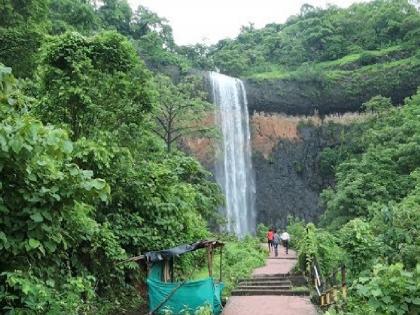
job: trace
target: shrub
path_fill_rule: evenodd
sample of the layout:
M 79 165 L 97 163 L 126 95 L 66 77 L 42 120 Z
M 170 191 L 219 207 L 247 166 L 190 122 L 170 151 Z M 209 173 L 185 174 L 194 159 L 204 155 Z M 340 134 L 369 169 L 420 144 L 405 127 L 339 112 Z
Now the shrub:
M 266 235 L 268 231 L 269 228 L 263 223 L 259 223 L 256 230 L 256 235 L 257 237 L 260 241 L 265 243 L 266 241 Z
M 420 310 L 420 265 L 412 272 L 405 271 L 401 262 L 393 265 L 385 265 L 379 264 L 374 266 L 373 271 L 368 277 L 360 277 L 352 286 L 350 292 L 355 298 L 349 301 L 348 309 L 351 311 L 356 305 L 361 305 L 366 304 L 377 314 L 401 315 L 404 314 L 419 314 Z
M 26 273 L 19 271 L 13 272 L 5 272 L 1 274 L 5 281 L 5 292 L 0 292 L 0 299 L 9 302 L 6 304 L 21 304 L 21 307 L 14 307 L 12 314 L 78 314 L 93 310 L 90 304 L 95 296 L 94 291 L 94 284 L 95 278 L 90 276 L 84 277 L 75 277 L 67 276 L 60 287 L 58 289 L 54 280 L 50 279 L 45 281 L 38 278 L 30 273 Z M 7 294 L 7 291 L 14 292 L 15 295 Z M 35 313 L 27 313 L 28 309 Z
M 346 255 L 348 259 L 347 265 L 348 264 L 351 274 L 355 275 L 368 267 L 372 260 L 379 252 L 380 244 L 376 239 L 374 235 L 370 224 L 358 218 L 347 223 L 342 229 L 339 234 L 340 241 L 340 246 L 346 251 Z
M 298 268 L 310 275 L 312 263 L 316 263 L 319 265 L 321 274 L 326 276 L 338 269 L 342 262 L 344 257 L 344 254 L 341 248 L 337 245 L 338 241 L 336 237 L 329 232 L 316 228 L 314 224 L 311 223 L 306 226 L 306 232 L 300 242 L 298 248 L 299 253 L 298 260 Z
M 360 64 L 360 65 L 364 66 L 376 63 L 377 59 L 377 58 L 374 53 L 367 51 L 366 51 L 362 53 L 359 58 L 358 61 Z
M 290 247 L 297 248 L 299 247 L 299 242 L 303 240 L 305 233 L 305 222 L 302 220 L 298 218 L 292 216 L 288 216 L 288 221 L 287 230 L 291 237 L 290 243 Z
M 393 106 L 390 98 L 384 97 L 380 95 L 378 95 L 373 97 L 368 101 L 362 104 L 362 108 L 367 112 L 375 113 L 376 112 L 382 112 L 388 110 Z
M 223 279 L 225 286 L 224 295 L 229 295 L 239 279 L 248 278 L 254 269 L 264 264 L 266 255 L 266 251 L 262 248 L 258 239 L 247 236 L 243 239 L 232 242 L 228 242 L 225 247 L 223 257 Z
M 247 236 L 242 239 L 238 239 L 235 237 L 227 236 L 223 241 L 225 242 L 225 246 L 223 250 L 222 267 L 222 280 L 225 285 L 223 292 L 223 296 L 228 296 L 237 283 L 239 279 L 248 278 L 254 269 L 264 264 L 266 256 L 266 250 L 262 247 L 259 239 L 254 237 Z M 220 255 L 215 255 L 213 263 L 213 275 L 215 279 L 219 279 L 220 277 L 219 271 Z M 207 276 L 207 266 L 204 266 L 191 276 L 195 279 Z

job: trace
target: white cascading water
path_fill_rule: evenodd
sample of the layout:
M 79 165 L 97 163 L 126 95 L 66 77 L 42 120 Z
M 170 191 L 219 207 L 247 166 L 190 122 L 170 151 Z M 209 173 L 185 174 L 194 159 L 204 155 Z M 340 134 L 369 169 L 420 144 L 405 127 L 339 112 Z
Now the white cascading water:
M 223 141 L 220 141 L 219 150 L 216 160 L 216 180 L 221 186 L 225 194 L 226 202 L 224 211 L 227 219 L 227 231 L 241 236 L 255 232 L 255 187 L 251 156 L 250 133 L 246 91 L 243 82 L 238 79 L 214 72 L 210 72 L 210 79 L 213 95 L 213 101 L 217 106 L 216 119 L 223 136 Z

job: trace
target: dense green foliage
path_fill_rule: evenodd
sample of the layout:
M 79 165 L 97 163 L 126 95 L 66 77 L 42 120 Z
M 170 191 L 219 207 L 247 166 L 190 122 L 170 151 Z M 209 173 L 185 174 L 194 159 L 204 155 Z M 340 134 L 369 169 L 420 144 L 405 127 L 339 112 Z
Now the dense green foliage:
M 211 47 L 200 44 L 182 47 L 176 46 L 169 22 L 142 6 L 133 11 L 125 0 L 103 0 L 99 6 L 95 0 L 4 0 L 0 4 L 0 312 L 8 314 L 100 314 L 125 311 L 123 305 L 137 306 L 142 300 L 136 287 L 144 278 L 144 271 L 136 263 L 118 263 L 128 257 L 150 250 L 164 248 L 211 236 L 208 227 L 222 201 L 219 189 L 199 163 L 178 150 L 178 140 L 185 136 L 210 131 L 194 122 L 205 120 L 209 107 L 200 79 L 185 75 L 187 68 L 212 69 L 216 67 L 229 74 L 248 77 L 249 82 L 258 87 L 270 86 L 270 95 L 276 95 L 294 105 L 304 102 L 312 110 L 334 109 L 340 111 L 363 108 L 368 114 L 364 120 L 342 130 L 340 145 L 327 148 L 321 153 L 320 170 L 334 184 L 321 193 L 326 212 L 319 227 L 292 219 L 288 228 L 292 236 L 292 245 L 299 250 L 299 267 L 304 273 L 315 262 L 324 278 L 343 263 L 347 266 L 350 284 L 349 298 L 340 302 L 331 313 L 350 314 L 419 314 L 420 200 L 420 93 L 414 94 L 420 83 L 420 17 L 418 9 L 407 0 L 379 0 L 351 5 L 347 10 L 331 6 L 324 10 L 304 5 L 300 13 L 283 24 L 271 24 L 258 30 L 251 25 L 244 27 L 236 40 L 223 40 Z M 230 240 L 224 250 L 224 278 L 229 293 L 237 281 L 263 262 L 264 255 L 257 240 L 247 238 L 239 242 Z M 180 278 L 203 265 L 204 259 L 198 254 L 181 260 L 177 274 Z M 406 96 L 411 96 L 401 108 L 390 106 L 402 102 Z M 265 240 L 264 226 L 259 226 L 260 238 Z
M 172 29 L 166 20 L 140 5 L 134 13 L 126 0 L 105 0 L 99 7 L 97 1 L 85 0 L 45 0 L 13 1 L 7 0 L 0 3 L 0 62 L 12 67 L 16 76 L 21 77 L 33 77 L 39 57 L 39 50 L 43 42 L 48 39 L 48 35 L 57 35 L 72 31 L 87 35 L 95 35 L 99 31 L 115 31 L 130 39 L 137 51 L 151 68 L 160 70 L 169 65 L 181 71 L 186 70 L 192 64 L 175 44 L 172 35 Z
M 373 267 L 373 272 L 368 276 L 361 276 L 355 281 L 349 291 L 350 295 L 348 301 L 340 301 L 337 307 L 338 310 L 332 309 L 325 313 L 329 315 L 344 314 L 363 314 L 372 315 L 381 314 L 400 315 L 407 314 L 412 315 L 417 314 L 420 309 L 420 288 L 419 284 L 420 280 L 420 272 L 419 267 L 412 271 L 406 271 L 401 263 L 389 265 L 378 264 Z
M 2 310 L 28 310 L 44 314 L 89 312 L 97 310 L 98 297 L 112 299 L 118 308 L 118 298 L 134 293 L 133 280 L 127 280 L 127 270 L 133 269 L 131 277 L 140 271 L 135 264 L 114 265 L 118 261 L 147 249 L 155 249 L 193 241 L 207 236 L 206 221 L 220 203 L 218 187 L 207 181 L 208 175 L 196 161 L 177 152 L 167 157 L 163 145 L 144 148 L 147 143 L 159 141 L 141 130 L 142 119 L 114 127 L 114 133 L 106 132 L 105 125 L 89 124 L 92 120 L 79 120 L 77 125 L 83 131 L 71 142 L 66 130 L 43 124 L 32 115 L 47 110 L 55 114 L 50 120 L 70 130 L 74 130 L 55 104 L 65 105 L 67 99 L 87 100 L 78 81 L 68 83 L 68 92 L 77 91 L 77 97 L 59 92 L 44 105 L 42 97 L 38 100 L 25 96 L 16 85 L 9 68 L 1 67 L 1 123 L 0 127 L 1 155 L 1 241 L 2 255 L 0 262 L 2 268 L 1 303 Z M 98 106 L 94 112 L 116 117 L 118 109 Z M 54 93 L 54 84 L 39 89 L 40 94 Z M 132 138 L 123 147 L 120 141 L 130 129 Z M 123 87 L 122 75 L 109 79 Z M 80 106 L 80 113 L 89 115 L 89 106 Z M 136 104 L 126 103 L 130 111 Z M 66 42 L 67 37 L 57 39 Z M 45 111 L 44 120 L 49 121 Z M 63 72 L 53 71 L 57 75 Z
M 153 133 L 158 128 L 157 119 L 171 101 L 184 110 L 184 119 L 190 121 L 204 117 L 206 104 L 200 80 L 190 77 L 171 91 L 158 84 L 159 80 L 173 84 L 161 74 L 158 78 L 146 68 L 137 53 L 151 52 L 146 61 L 166 63 L 165 57 L 177 55 L 168 49 L 172 31 L 168 25 L 162 31 L 156 26 L 166 22 L 141 7 L 134 15 L 125 1 L 107 1 L 98 9 L 88 1 L 57 0 L 42 2 L 33 1 L 2 3 L 0 33 L 2 45 L 0 61 L 15 68 L 18 77 L 29 77 L 33 80 L 15 81 L 9 68 L 0 65 L 0 201 L 0 312 L 10 314 L 75 314 L 120 312 L 137 306 L 142 300 L 136 288 L 144 277 L 144 270 L 134 263 L 117 264 L 122 260 L 148 250 L 160 249 L 209 237 L 208 221 L 213 219 L 222 200 L 219 188 L 197 161 L 177 150 L 179 136 L 171 142 L 171 150 L 166 150 L 166 143 Z M 195 257 L 185 264 L 183 272 L 202 263 L 201 259 Z M 148 36 L 158 36 L 159 41 L 149 42 L 143 39 Z M 181 117 L 175 127 L 184 126 Z M 149 43 L 146 50 L 142 50 L 143 43 Z
M 281 112 L 294 115 L 325 114 L 360 110 L 363 103 L 377 95 L 389 97 L 394 105 L 403 103 L 405 97 L 415 94 L 420 82 L 420 57 L 418 52 L 420 28 L 420 12 L 410 0 L 376 0 L 363 3 L 356 3 L 344 9 L 332 5 L 324 9 L 304 5 L 298 15 L 290 17 L 284 24 L 269 24 L 258 30 L 252 25 L 243 28 L 237 38 L 223 40 L 206 50 L 196 46 L 196 55 L 191 51 L 186 51 L 187 55 L 195 61 L 194 66 L 209 68 L 213 65 L 225 73 L 246 78 L 248 90 L 249 102 L 253 110 Z M 203 56 L 207 56 L 211 63 L 202 63 Z
M 312 273 L 312 266 L 316 265 L 319 269 L 321 276 L 329 276 L 329 274 L 338 269 L 343 262 L 344 258 L 344 251 L 339 247 L 337 237 L 326 231 L 317 228 L 311 223 L 305 226 L 304 222 L 299 220 L 291 220 L 287 228 L 289 232 L 292 236 L 292 240 L 296 240 L 291 245 L 298 250 L 298 264 L 297 268 L 310 276 Z
M 419 178 L 420 166 L 420 140 L 419 136 L 420 92 L 405 101 L 404 106 L 396 108 L 390 106 L 390 100 L 380 96 L 374 97 L 363 106 L 370 112 L 368 119 L 352 127 L 344 138 L 354 140 L 343 142 L 339 147 L 326 149 L 322 157 L 325 164 L 332 161 L 332 170 L 335 175 L 335 186 L 324 190 L 322 195 L 326 208 L 321 224 L 326 230 L 317 229 L 309 224 L 305 232 L 303 222 L 293 222 L 290 227 L 292 234 L 301 238 L 299 246 L 302 270 L 309 265 L 303 259 L 317 260 L 324 275 L 330 273 L 342 263 L 346 264 L 351 285 L 348 300 L 340 302 L 330 313 L 351 314 L 417 314 L 420 308 L 418 277 L 420 250 L 419 236 L 420 220 Z M 338 257 L 335 250 L 338 246 L 342 254 Z M 335 261 L 340 264 L 330 264 L 329 261 Z M 329 249 L 324 252 L 322 247 Z
M 314 63 L 335 60 L 354 53 L 363 53 L 360 62 L 365 65 L 374 63 L 376 58 L 375 54 L 368 52 L 382 49 L 403 43 L 409 49 L 416 47 L 420 30 L 420 15 L 414 6 L 405 0 L 378 0 L 366 3 L 355 4 L 346 9 L 341 9 L 335 6 L 331 6 L 326 9 L 322 9 L 307 5 L 302 6 L 300 14 L 289 18 L 284 24 L 270 24 L 261 29 L 255 29 L 252 24 L 243 28 L 239 36 L 234 40 L 221 40 L 210 53 L 216 66 L 224 72 L 236 75 L 252 74 L 276 70 L 286 70 L 306 62 Z
M 363 134 L 355 135 L 359 138 L 358 150 L 336 168 L 337 184 L 334 190 L 326 190 L 323 195 L 327 206 L 325 217 L 326 222 L 333 222 L 343 217 L 353 218 L 360 216 L 371 218 L 384 206 L 391 206 L 390 202 L 402 203 L 407 198 L 413 194 L 415 195 L 418 183 L 419 161 L 416 157 L 419 153 L 419 136 L 418 131 L 420 127 L 418 120 L 420 96 L 419 93 L 407 101 L 405 106 L 391 109 L 377 114 L 365 125 Z

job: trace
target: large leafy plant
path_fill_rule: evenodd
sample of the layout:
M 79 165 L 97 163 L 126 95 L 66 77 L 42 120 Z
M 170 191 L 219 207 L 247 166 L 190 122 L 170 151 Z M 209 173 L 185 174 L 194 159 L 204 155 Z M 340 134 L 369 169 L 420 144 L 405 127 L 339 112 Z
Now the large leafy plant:
M 73 144 L 69 138 L 66 131 L 52 126 L 45 126 L 38 120 L 26 113 L 30 105 L 27 98 L 19 91 L 9 69 L 0 66 L 0 110 L 2 114 L 0 122 L 0 247 L 2 254 L 0 258 L 0 265 L 2 272 L 0 276 L 0 305 L 3 310 L 12 310 L 25 309 L 44 314 L 53 312 L 66 313 L 73 313 L 93 296 L 93 283 L 100 279 L 103 284 L 113 278 L 123 276 L 123 268 L 113 268 L 111 262 L 126 257 L 115 236 L 106 225 L 95 221 L 95 209 L 99 204 L 107 202 L 110 193 L 109 186 L 103 179 L 95 178 L 92 171 L 82 169 L 73 162 Z M 105 262 L 105 267 L 98 271 L 93 267 Z M 65 295 L 57 294 L 62 291 L 67 291 Z

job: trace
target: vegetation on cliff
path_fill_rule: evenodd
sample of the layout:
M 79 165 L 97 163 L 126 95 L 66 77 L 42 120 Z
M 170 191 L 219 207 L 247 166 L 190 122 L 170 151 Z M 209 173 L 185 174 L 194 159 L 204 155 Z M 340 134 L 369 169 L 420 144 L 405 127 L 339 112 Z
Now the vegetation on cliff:
M 322 197 L 326 210 L 320 223 L 322 228 L 316 228 L 312 223 L 305 227 L 303 222 L 292 222 L 290 227 L 295 236 L 301 240 L 297 245 L 300 252 L 301 267 L 304 271 L 310 261 L 316 260 L 320 264 L 322 272 L 326 276 L 343 263 L 347 266 L 351 283 L 349 300 L 342 300 L 330 314 L 412 314 L 416 314 L 420 309 L 419 265 L 420 249 L 419 236 L 420 222 L 420 176 L 420 141 L 419 136 L 420 92 L 408 99 L 402 107 L 392 107 L 389 99 L 377 96 L 363 106 L 372 113 L 368 119 L 348 132 L 353 141 L 344 142 L 334 148 L 325 149 L 323 156 L 325 163 L 332 166 L 336 184 L 323 192 Z
M 270 24 L 261 29 L 257 29 L 251 25 L 244 27 L 236 39 L 226 39 L 211 47 L 207 55 L 218 69 L 228 74 L 246 78 L 251 110 L 282 112 L 295 115 L 310 114 L 317 112 L 324 114 L 360 110 L 362 104 L 378 94 L 391 98 L 395 105 L 403 103 L 404 98 L 414 94 L 420 82 L 420 57 L 418 51 L 420 32 L 420 12 L 409 0 L 376 0 L 365 3 L 356 3 L 345 9 L 334 6 L 322 9 L 305 4 L 298 15 L 290 17 L 284 24 Z
M 269 77 L 280 77 L 289 71 L 306 63 L 312 64 L 329 62 L 341 59 L 338 63 L 344 63 L 348 67 L 354 67 L 406 58 L 414 52 L 418 44 L 420 27 L 420 16 L 418 10 L 407 0 L 376 0 L 366 3 L 354 4 L 345 10 L 332 5 L 326 9 L 322 9 L 307 5 L 302 6 L 301 11 L 297 16 L 292 16 L 283 24 L 270 24 L 261 29 L 256 29 L 251 25 L 242 28 L 242 31 L 235 40 L 221 40 L 210 53 L 216 66 L 224 72 L 239 76 L 250 75 L 255 75 L 266 72 L 275 72 Z M 400 44 L 399 48 L 392 47 Z

